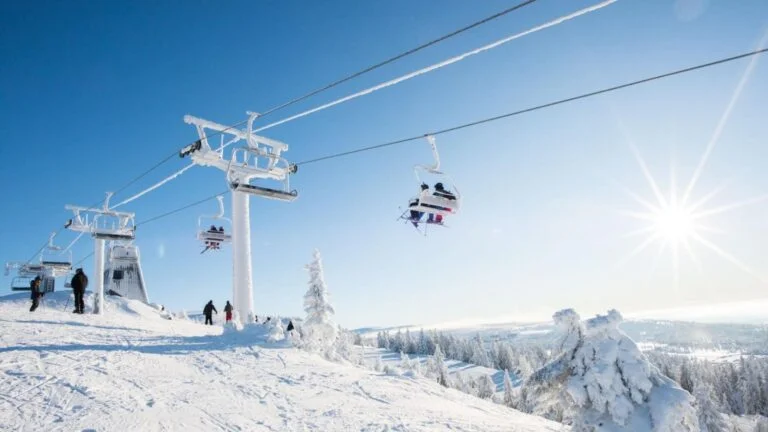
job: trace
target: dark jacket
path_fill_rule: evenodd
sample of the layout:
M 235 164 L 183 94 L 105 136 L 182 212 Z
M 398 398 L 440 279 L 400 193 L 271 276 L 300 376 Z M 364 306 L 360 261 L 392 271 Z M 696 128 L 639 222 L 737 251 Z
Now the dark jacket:
M 73 277 L 70 284 L 73 290 L 77 290 L 84 291 L 88 284 L 88 279 L 86 275 L 82 272 L 77 272 Z
M 31 299 L 35 299 L 41 296 L 41 279 L 39 278 L 34 278 L 30 283 Z
M 210 316 L 214 312 L 218 313 L 218 312 L 215 307 L 211 302 L 210 302 L 206 304 L 203 311 L 204 315 Z
M 231 304 L 229 303 L 227 303 L 224 309 L 225 312 L 232 312 L 233 310 L 233 308 Z

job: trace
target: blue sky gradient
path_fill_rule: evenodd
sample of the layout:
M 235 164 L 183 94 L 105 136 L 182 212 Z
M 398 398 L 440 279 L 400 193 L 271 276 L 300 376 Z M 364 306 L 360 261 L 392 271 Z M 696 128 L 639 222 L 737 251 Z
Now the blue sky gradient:
M 642 239 L 621 237 L 644 223 L 618 214 L 617 209 L 642 210 L 619 184 L 650 200 L 653 195 L 629 147 L 633 141 L 664 191 L 670 190 L 670 168 L 674 164 L 681 186 L 690 178 L 749 60 L 721 66 L 437 137 L 445 170 L 452 175 L 465 198 L 461 214 L 425 238 L 394 219 L 418 187 L 411 167 L 431 161 L 427 142 L 412 143 L 302 167 L 292 180 L 301 197 L 292 204 L 253 199 L 251 205 L 255 308 L 259 314 L 300 314 L 307 276 L 303 268 L 315 247 L 323 253 L 327 280 L 340 323 L 348 326 L 409 324 L 481 317 L 528 318 L 568 306 L 587 314 L 613 307 L 627 311 L 767 297 L 766 201 L 711 218 L 724 233 L 706 235 L 752 270 L 752 275 L 704 247 L 693 247 L 701 266 L 681 254 L 679 285 L 674 282 L 672 260 L 653 246 L 619 265 Z M 264 110 L 511 5 L 510 1 L 368 2 L 345 0 L 332 2 L 232 1 L 101 2 L 9 1 L 0 5 L 0 121 L 1 191 L 6 203 L 0 228 L 0 260 L 26 260 L 68 217 L 64 204 L 89 205 L 167 155 L 197 138 L 194 129 L 181 121 L 186 113 L 227 124 L 245 120 L 245 110 Z M 604 9 L 398 85 L 264 132 L 291 145 L 286 157 L 295 161 L 411 136 L 751 50 L 768 29 L 768 4 L 764 1 L 620 1 Z M 200 309 L 209 298 L 222 305 L 231 295 L 231 249 L 201 255 L 195 236 L 197 216 L 217 211 L 213 201 L 139 228 L 138 239 L 151 300 L 175 309 Z M 768 98 L 768 69 L 763 58 L 756 65 L 693 194 L 699 198 L 729 179 L 729 187 L 711 201 L 715 207 L 768 193 L 765 103 Z M 264 124 L 452 56 L 588 5 L 586 1 L 541 0 L 535 4 L 262 120 Z M 197 168 L 127 207 L 140 221 L 212 194 L 225 187 L 223 173 L 209 168 Z M 114 199 L 125 198 L 189 163 L 175 158 Z M 92 241 L 82 239 L 73 250 L 76 259 L 92 252 Z M 76 234 L 64 232 L 57 241 L 66 245 Z

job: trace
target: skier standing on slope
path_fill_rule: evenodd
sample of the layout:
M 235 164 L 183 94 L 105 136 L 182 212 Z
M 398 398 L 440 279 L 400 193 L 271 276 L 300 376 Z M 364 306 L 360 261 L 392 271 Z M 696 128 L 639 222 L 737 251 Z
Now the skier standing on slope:
M 208 325 L 213 325 L 212 315 L 215 311 L 217 315 L 219 313 L 218 312 L 213 304 L 212 300 L 210 300 L 206 305 L 204 308 L 203 312 L 205 316 L 205 324 Z
M 225 306 L 224 310 L 226 314 L 226 322 L 230 322 L 232 319 L 232 314 L 233 308 L 229 301 L 227 301 Z
M 72 313 L 84 314 L 84 302 L 83 298 L 86 288 L 88 284 L 88 279 L 81 268 L 78 268 L 75 275 L 73 277 L 70 284 L 73 290 L 74 295 L 75 309 Z
M 38 308 L 39 304 L 39 300 L 42 296 L 41 287 L 41 280 L 40 276 L 36 276 L 30 283 L 32 305 L 29 312 L 34 312 Z

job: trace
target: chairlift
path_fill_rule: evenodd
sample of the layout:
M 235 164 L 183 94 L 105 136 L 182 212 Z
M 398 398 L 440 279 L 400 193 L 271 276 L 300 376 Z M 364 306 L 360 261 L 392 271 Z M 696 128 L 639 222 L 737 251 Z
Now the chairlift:
M 420 224 L 427 224 L 442 225 L 444 217 L 458 214 L 461 203 L 461 196 L 452 179 L 445 173 L 440 170 L 440 161 L 435 139 L 433 135 L 427 135 L 426 138 L 431 147 L 434 159 L 434 164 L 430 166 L 422 165 L 415 165 L 414 170 L 417 181 L 420 185 L 420 193 L 409 201 L 408 209 L 402 214 L 400 218 L 410 222 L 416 226 Z M 430 190 L 430 186 L 423 181 L 420 173 L 435 176 L 441 180 L 434 184 L 434 190 Z M 427 221 L 422 221 L 423 214 L 427 214 Z
M 197 237 L 203 244 L 205 248 L 202 253 L 210 249 L 219 251 L 221 243 L 230 243 L 232 239 L 231 234 L 231 219 L 224 217 L 224 205 L 222 196 L 217 197 L 219 205 L 219 213 L 215 215 L 205 216 L 198 217 L 198 228 Z M 222 225 L 221 221 L 225 222 Z
M 297 190 L 290 190 L 289 183 L 289 174 L 297 172 L 297 166 L 288 162 L 286 159 L 258 148 L 249 146 L 234 149 L 226 171 L 228 184 L 231 190 L 286 202 L 293 202 L 298 196 Z M 251 182 L 263 177 L 265 170 L 271 171 L 278 170 L 287 173 L 281 182 L 282 188 L 273 188 L 255 184 Z M 259 157 L 267 160 L 267 167 L 258 167 Z
M 53 243 L 56 233 L 52 233 L 47 246 L 42 250 L 40 258 L 40 263 L 42 266 L 52 269 L 51 273 L 57 275 L 62 275 L 68 273 L 72 268 L 72 255 L 71 251 L 62 251 L 61 247 L 57 246 Z
M 31 291 L 31 283 L 34 278 L 33 276 L 17 276 L 12 279 L 11 284 L 11 288 L 10 286 L 11 291 Z
M 91 232 L 93 238 L 98 239 L 116 241 L 133 241 L 135 238 L 135 229 L 134 218 L 132 214 L 125 214 L 114 212 L 104 212 L 94 216 Z

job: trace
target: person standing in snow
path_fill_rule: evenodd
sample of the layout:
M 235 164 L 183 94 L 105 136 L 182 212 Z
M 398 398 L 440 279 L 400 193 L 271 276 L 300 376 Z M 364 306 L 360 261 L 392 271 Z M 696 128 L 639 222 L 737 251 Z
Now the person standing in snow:
M 76 272 L 71 281 L 70 285 L 73 290 L 75 306 L 73 313 L 84 314 L 84 296 L 85 290 L 88 284 L 88 279 L 81 268 L 77 268 Z
M 30 283 L 32 305 L 29 312 L 34 312 L 38 308 L 39 304 L 39 300 L 42 296 L 41 287 L 41 280 L 40 276 L 36 276 Z
M 212 315 L 215 311 L 217 315 L 218 313 L 211 299 L 206 305 L 204 308 L 203 312 L 205 316 L 205 324 L 208 325 L 213 325 Z
M 226 314 L 226 322 L 230 322 L 232 319 L 232 314 L 233 308 L 229 301 L 227 301 L 225 306 L 224 310 Z

